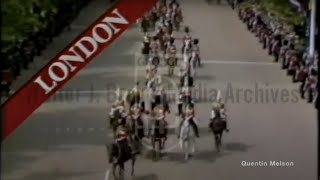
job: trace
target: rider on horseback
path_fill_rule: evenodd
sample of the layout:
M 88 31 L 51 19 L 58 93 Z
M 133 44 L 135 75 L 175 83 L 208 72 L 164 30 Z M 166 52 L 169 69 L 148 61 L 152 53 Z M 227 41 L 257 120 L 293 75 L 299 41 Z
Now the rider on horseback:
M 221 118 L 224 122 L 225 120 L 226 125 L 225 129 L 228 133 L 229 130 L 227 126 L 227 122 L 226 118 L 227 120 L 226 113 L 224 103 L 223 104 L 220 100 L 217 102 L 213 103 L 211 113 L 211 121 L 215 120 L 217 118 Z
M 192 51 L 192 61 L 199 66 L 201 65 L 200 54 L 200 49 L 198 43 L 199 45 L 199 39 L 195 39 L 193 40 Z
M 150 43 L 151 50 L 150 50 L 152 54 L 158 55 L 160 47 L 158 40 L 158 38 L 159 37 L 155 36 L 152 38 L 151 45 Z
M 125 140 L 127 140 L 128 136 L 128 134 L 127 129 L 123 126 L 119 126 L 116 132 L 116 137 L 115 141 L 118 142 Z
M 167 138 L 167 134 L 168 130 L 167 128 L 168 124 L 165 118 L 165 114 L 164 110 L 160 109 L 159 112 L 159 116 L 155 118 L 157 119 L 154 120 L 158 121 L 163 124 L 163 133 L 160 133 L 166 138 Z M 160 131 L 160 127 L 154 127 L 155 128 L 159 128 Z M 158 125 L 160 126 L 160 124 Z
M 118 156 L 119 158 L 122 157 L 122 154 L 129 154 L 127 153 L 136 154 L 140 152 L 136 146 L 134 141 L 130 135 L 130 133 L 127 127 L 123 125 L 122 125 L 117 128 L 116 133 L 115 144 L 118 146 L 119 150 L 119 154 Z
M 178 139 L 180 135 L 181 128 L 184 122 L 187 121 L 193 128 L 196 136 L 199 137 L 200 137 L 199 134 L 199 132 L 197 124 L 195 122 L 195 113 L 193 108 L 192 107 L 188 107 L 185 113 L 185 115 L 184 119 L 180 122 L 179 128 L 179 132 Z
M 192 108 L 194 108 L 194 102 L 192 97 L 192 93 L 189 87 L 183 87 L 182 91 L 183 93 L 183 98 L 182 96 L 183 103 Z
M 185 27 L 184 32 L 183 41 L 187 40 L 188 39 L 192 39 L 191 34 L 190 36 L 190 31 L 189 27 Z
M 178 115 L 179 116 L 181 116 L 183 113 L 183 96 L 184 96 L 182 91 L 180 91 L 179 94 L 177 103 Z
M 176 48 L 175 43 L 174 45 L 175 39 L 173 38 L 171 38 L 169 42 L 169 46 L 167 47 L 166 54 L 166 58 L 167 62 L 170 58 L 174 58 L 176 62 Z
M 192 36 L 190 35 L 190 31 L 189 27 L 185 27 L 184 31 L 183 42 L 183 49 L 186 45 L 187 40 L 188 41 L 191 41 L 192 40 Z

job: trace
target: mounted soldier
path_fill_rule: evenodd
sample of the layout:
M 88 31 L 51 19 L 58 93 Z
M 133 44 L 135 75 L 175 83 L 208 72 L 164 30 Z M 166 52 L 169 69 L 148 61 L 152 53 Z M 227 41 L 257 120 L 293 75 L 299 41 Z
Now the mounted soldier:
M 193 128 L 194 132 L 197 137 L 201 137 L 199 136 L 199 132 L 197 124 L 196 124 L 194 108 L 190 107 L 187 107 L 185 113 L 185 115 L 179 125 L 178 138 L 180 138 L 180 136 L 181 128 L 184 122 L 188 122 Z
M 132 137 L 134 144 L 133 144 L 138 151 L 140 151 L 141 147 L 141 139 L 145 137 L 144 132 L 144 124 L 142 119 L 141 112 L 140 108 L 137 106 L 133 106 L 131 110 L 130 119 L 127 124 L 128 124 Z
M 200 49 L 198 43 L 199 45 L 199 41 L 198 39 L 194 39 L 193 42 L 191 52 L 191 62 L 194 69 L 196 66 L 200 67 L 201 65 L 200 53 Z
M 191 51 L 192 45 L 192 35 L 191 37 L 189 27 L 185 27 L 184 33 L 185 33 L 183 37 L 183 45 L 181 50 L 182 54 L 187 55 L 188 59 L 189 57 L 189 55 Z
M 151 85 L 150 82 L 152 82 L 154 86 L 152 86 L 152 89 L 153 87 L 154 89 L 157 84 L 156 79 L 155 81 L 157 74 L 157 67 L 151 64 L 148 64 L 146 67 L 146 85 L 148 89 L 148 87 L 151 88 L 150 85 Z
M 160 57 L 159 52 L 160 48 L 160 44 L 159 44 L 157 36 L 154 36 L 152 39 L 152 40 L 150 44 L 149 58 L 148 63 L 153 65 L 157 67 L 159 66 L 160 62 Z
M 210 127 L 213 126 L 213 121 L 217 120 L 221 120 L 222 121 L 221 125 L 225 127 L 221 127 L 228 132 L 229 130 L 227 126 L 227 119 L 225 106 L 223 102 L 221 102 L 220 91 L 218 92 L 217 101 L 212 104 L 211 116 L 210 121 Z
M 146 32 L 143 38 L 143 45 L 142 50 L 141 52 L 144 57 L 144 60 L 145 64 L 148 63 L 150 50 L 150 38 Z
M 134 169 L 137 151 L 135 149 L 132 143 L 129 130 L 126 126 L 119 126 L 116 131 L 115 141 L 107 146 L 108 155 L 109 159 L 109 163 L 112 163 L 112 172 L 115 179 L 117 179 L 117 175 L 116 170 L 118 166 L 120 168 L 119 172 L 119 176 L 123 178 L 124 170 L 124 163 L 131 159 L 131 175 L 135 174 L 134 173 Z
M 165 119 L 165 114 L 163 110 L 161 108 L 158 112 L 158 116 L 157 117 L 155 112 L 153 112 L 151 122 L 151 126 L 149 129 L 149 136 L 151 136 L 151 142 L 153 149 L 153 156 L 154 158 L 158 155 L 156 154 L 160 155 L 165 145 L 166 140 L 167 138 L 168 128 L 168 124 L 166 120 Z M 156 142 L 158 142 L 158 150 L 156 147 Z
M 167 54 L 169 49 L 167 48 L 169 47 L 171 43 L 170 42 L 173 37 L 172 35 L 166 27 L 164 27 L 163 43 L 164 49 L 163 49 L 165 54 Z
M 177 115 L 181 117 L 183 114 L 183 98 L 184 94 L 183 96 L 183 91 L 180 91 L 178 96 L 177 105 L 177 111 L 178 109 Z
M 129 108 L 130 108 L 134 105 L 136 104 L 140 106 L 141 100 L 141 96 L 142 94 L 139 88 L 139 82 L 136 82 L 134 86 L 128 93 L 126 99 L 129 104 Z
M 180 79 L 180 87 L 188 87 L 190 89 L 194 86 L 193 81 L 194 81 L 192 75 L 192 74 L 189 68 L 187 69 L 183 69 L 181 70 Z
M 143 33 L 147 33 L 149 26 L 149 20 L 148 15 L 147 17 L 146 15 L 142 17 L 141 22 L 141 30 Z
M 176 45 L 175 47 L 174 42 L 174 38 L 171 38 L 170 43 L 166 52 L 167 52 L 166 55 L 166 59 L 168 67 L 168 74 L 169 76 L 173 76 L 174 74 L 174 68 L 177 64 L 178 60 L 176 52 L 177 53 Z
M 120 92 L 120 88 L 118 88 L 116 92 L 117 96 L 117 98 L 115 102 L 114 102 L 112 106 L 109 114 L 110 120 L 110 125 L 113 129 L 114 134 L 115 133 L 118 126 L 123 125 L 125 125 L 126 121 L 125 105 L 124 101 L 121 98 Z
M 211 113 L 210 123 L 209 124 L 209 128 L 212 132 L 215 138 L 215 145 L 218 152 L 220 151 L 221 145 L 221 141 L 224 130 L 227 132 L 228 132 L 226 117 L 224 104 L 219 102 L 214 102 L 213 105 Z

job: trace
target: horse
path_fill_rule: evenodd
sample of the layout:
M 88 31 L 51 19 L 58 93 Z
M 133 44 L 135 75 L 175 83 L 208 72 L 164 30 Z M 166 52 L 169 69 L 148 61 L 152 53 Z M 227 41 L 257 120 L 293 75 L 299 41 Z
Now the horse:
M 184 153 L 185 160 L 188 160 L 192 153 L 193 154 L 195 151 L 195 140 L 196 136 L 194 131 L 190 124 L 187 120 L 184 120 L 184 121 L 180 129 L 179 136 L 179 140 L 180 146 Z
M 180 29 L 180 25 L 182 21 L 182 18 L 181 14 L 177 13 L 174 13 L 173 20 L 174 26 L 177 31 L 181 30 Z
M 210 119 L 209 127 L 213 134 L 215 138 L 215 144 L 217 152 L 220 152 L 220 147 L 221 149 L 223 131 L 226 130 L 226 121 L 220 116 L 220 112 L 219 111 L 215 111 L 216 113 L 216 117 L 212 119 Z
M 125 125 L 126 123 L 126 117 L 123 117 L 123 116 L 120 111 L 121 110 L 116 110 L 114 113 L 113 117 L 111 118 L 110 116 L 110 127 L 112 128 L 114 136 L 115 136 L 117 128 L 121 125 Z
M 190 54 L 192 46 L 191 40 L 189 39 L 185 39 L 187 40 L 184 40 L 182 48 L 182 50 L 181 50 L 183 55 L 186 55 L 188 57 L 188 61 L 190 61 Z
M 149 135 L 151 138 L 151 142 L 153 150 L 152 149 L 153 159 L 155 160 L 159 159 L 165 146 L 165 144 L 167 137 L 167 122 L 163 120 L 159 119 L 153 119 L 152 127 L 153 128 L 149 129 Z
M 168 70 L 168 74 L 171 78 L 174 74 L 174 69 L 177 64 L 178 60 L 178 58 L 173 56 L 169 57 L 167 60 Z
M 144 124 L 140 114 L 138 115 L 132 115 L 131 121 L 128 122 L 128 124 L 132 137 L 132 138 L 137 144 L 136 143 L 139 152 L 140 151 L 142 147 L 142 140 L 145 136 L 144 131 Z
M 160 106 L 160 108 L 162 108 L 165 112 L 170 113 L 170 108 L 166 93 L 161 93 L 160 95 L 158 94 L 153 94 L 151 105 L 151 110 L 155 109 L 155 108 Z
M 140 92 L 129 91 L 125 96 L 125 99 L 127 103 L 128 103 L 130 108 L 133 106 L 138 104 L 140 107 L 141 103 L 141 97 Z
M 131 176 L 135 175 L 134 174 L 134 169 L 136 158 L 136 153 L 133 153 L 132 149 L 129 144 L 128 139 L 125 138 L 117 142 L 107 145 L 107 151 L 109 158 L 109 163 L 112 163 L 112 170 L 114 178 L 115 179 L 117 180 L 118 178 L 116 172 L 118 166 L 119 168 L 119 174 L 120 179 L 123 179 L 124 176 L 125 164 L 128 160 L 131 160 Z

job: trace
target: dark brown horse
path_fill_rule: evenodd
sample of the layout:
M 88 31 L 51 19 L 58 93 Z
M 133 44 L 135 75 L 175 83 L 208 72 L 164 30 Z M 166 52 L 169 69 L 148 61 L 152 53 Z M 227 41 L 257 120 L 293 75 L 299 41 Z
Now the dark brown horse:
M 218 111 L 215 111 L 216 117 L 212 119 L 210 119 L 209 127 L 213 134 L 215 138 L 215 145 L 218 152 L 220 152 L 220 147 L 221 149 L 223 131 L 226 130 L 226 122 L 220 115 L 220 111 L 216 110 Z
M 134 173 L 134 169 L 136 158 L 137 153 L 133 151 L 132 145 L 130 145 L 131 142 L 130 138 L 123 138 L 122 140 L 118 140 L 117 142 L 107 145 L 107 150 L 109 159 L 109 163 L 113 164 L 112 165 L 112 171 L 113 175 L 116 180 L 125 178 L 124 177 L 125 163 L 130 160 L 131 160 L 131 174 L 133 177 Z M 117 168 L 119 168 L 119 170 L 118 175 L 116 172 Z M 121 126 L 122 128 L 127 129 L 127 127 L 123 126 Z M 130 133 L 128 136 L 130 137 Z

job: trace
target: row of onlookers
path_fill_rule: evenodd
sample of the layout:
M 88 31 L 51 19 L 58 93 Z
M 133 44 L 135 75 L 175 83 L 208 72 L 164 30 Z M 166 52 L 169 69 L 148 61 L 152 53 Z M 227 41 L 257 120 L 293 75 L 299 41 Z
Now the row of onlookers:
M 275 26 L 266 19 L 266 14 L 258 10 L 253 7 L 239 7 L 239 17 L 247 26 L 248 30 L 255 34 L 259 40 L 262 44 L 262 48 L 267 50 L 269 55 L 273 55 L 275 63 L 280 61 L 282 69 L 286 69 L 287 74 L 291 76 L 294 83 L 301 82 L 300 89 L 301 98 L 306 98 L 309 103 L 315 102 L 317 98 L 318 92 L 317 88 L 318 80 L 317 76 L 318 70 L 318 53 L 312 58 L 307 56 L 308 49 L 306 46 L 300 43 L 299 37 L 296 36 L 294 32 L 287 31 L 285 27 L 280 25 Z

